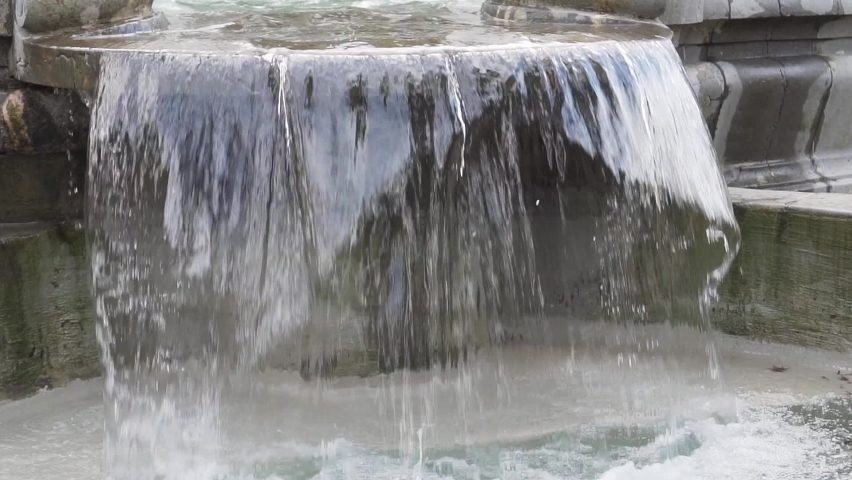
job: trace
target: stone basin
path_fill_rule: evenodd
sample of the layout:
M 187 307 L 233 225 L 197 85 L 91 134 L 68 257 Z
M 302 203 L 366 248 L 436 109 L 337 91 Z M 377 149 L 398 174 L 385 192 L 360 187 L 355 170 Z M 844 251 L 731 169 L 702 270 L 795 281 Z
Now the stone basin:
M 483 50 L 620 40 L 671 38 L 671 31 L 659 22 L 561 8 L 530 6 L 506 6 L 488 3 L 481 5 L 477 3 L 466 6 L 398 5 L 377 9 L 347 7 L 331 9 L 313 8 L 265 7 L 261 10 L 236 12 L 228 9 L 200 9 L 157 12 L 144 17 L 89 29 L 23 36 L 15 44 L 16 77 L 22 81 L 54 87 L 90 90 L 96 85 L 99 57 L 105 53 L 134 52 L 157 52 L 196 55 L 258 56 L 274 51 L 319 54 L 362 54 L 369 55 L 439 50 Z

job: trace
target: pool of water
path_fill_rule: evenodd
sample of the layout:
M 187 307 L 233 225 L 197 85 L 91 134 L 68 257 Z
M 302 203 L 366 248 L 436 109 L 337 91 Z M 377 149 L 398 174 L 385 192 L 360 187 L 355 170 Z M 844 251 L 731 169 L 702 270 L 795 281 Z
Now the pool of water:
M 268 372 L 255 379 L 256 385 L 233 402 L 220 427 L 229 440 L 214 442 L 191 455 L 159 456 L 156 478 L 325 479 L 718 479 L 847 478 L 852 472 L 852 385 L 837 373 L 852 366 L 848 355 L 758 343 L 724 336 L 714 342 L 721 368 L 718 376 L 708 374 L 706 354 L 649 355 L 607 355 L 600 348 L 532 353 L 528 351 L 504 352 L 496 362 L 486 354 L 455 373 L 400 374 L 369 379 L 340 379 L 325 383 L 304 382 L 288 373 Z M 98 380 L 81 381 L 19 401 L 0 403 L 0 477 L 4 479 L 50 479 L 79 480 L 99 478 L 103 429 L 102 382 Z M 685 346 L 693 347 L 704 335 L 679 333 Z M 398 433 L 414 424 L 414 437 L 400 440 Z M 431 414 L 423 413 L 423 405 L 431 406 Z
M 662 37 L 668 38 L 672 32 L 659 24 L 599 16 L 593 21 L 585 17 L 581 21 L 549 23 L 522 21 L 503 21 L 482 13 L 482 2 L 478 0 L 416 1 L 392 0 L 332 0 L 283 2 L 259 0 L 238 2 L 159 0 L 152 8 L 166 20 L 167 28 L 159 18 L 155 31 L 128 33 L 126 29 L 110 30 L 95 34 L 91 30 L 72 35 L 61 33 L 40 38 L 36 42 L 49 48 L 152 51 L 212 54 L 249 54 L 274 50 L 289 51 L 390 53 L 385 49 L 491 49 L 528 48 L 532 46 Z

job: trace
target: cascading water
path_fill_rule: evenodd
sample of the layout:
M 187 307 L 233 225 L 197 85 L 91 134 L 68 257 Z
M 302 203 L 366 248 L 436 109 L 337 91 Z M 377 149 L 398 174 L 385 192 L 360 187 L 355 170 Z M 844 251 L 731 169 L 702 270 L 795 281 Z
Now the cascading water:
M 617 324 L 632 366 L 638 352 L 656 351 L 661 338 L 641 332 L 642 325 L 686 323 L 703 330 L 707 303 L 737 250 L 738 231 L 708 133 L 670 40 L 656 39 L 470 47 L 312 51 L 282 50 L 222 56 L 173 53 L 112 53 L 104 56 L 92 115 L 87 221 L 105 378 L 107 472 L 115 478 L 220 478 L 224 476 L 273 477 L 274 472 L 256 470 L 246 449 L 234 454 L 236 436 L 247 436 L 260 445 L 267 434 L 311 443 L 343 437 L 358 442 L 360 420 L 344 414 L 346 398 L 334 399 L 311 418 L 297 401 L 274 405 L 281 415 L 291 412 L 287 425 L 252 423 L 248 404 L 263 403 L 263 388 L 276 388 L 277 371 L 289 389 L 337 384 L 373 387 L 379 434 L 364 441 L 364 448 L 395 450 L 422 466 L 424 445 L 448 435 L 452 442 L 474 435 L 472 415 L 484 412 L 482 393 L 491 371 L 498 393 L 511 386 L 502 381 L 504 352 L 525 344 L 524 354 L 569 358 L 576 344 L 588 341 L 577 327 L 602 321 Z M 464 426 L 456 425 L 439 405 L 446 385 Z M 706 374 L 717 375 L 711 336 L 707 337 Z

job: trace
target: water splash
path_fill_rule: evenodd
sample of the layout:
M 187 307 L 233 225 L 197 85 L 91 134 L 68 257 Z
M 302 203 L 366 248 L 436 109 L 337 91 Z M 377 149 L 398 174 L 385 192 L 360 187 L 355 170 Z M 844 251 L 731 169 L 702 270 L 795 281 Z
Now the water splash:
M 705 329 L 703 308 L 737 249 L 738 232 L 709 137 L 673 47 L 666 39 L 488 50 L 417 50 L 337 54 L 285 51 L 228 57 L 118 53 L 105 56 L 91 120 L 88 225 L 103 362 L 106 368 L 107 470 L 114 477 L 140 477 L 178 460 L 203 463 L 220 455 L 228 434 L 221 429 L 222 392 L 243 388 L 246 374 L 267 368 L 299 371 L 304 378 L 372 376 L 393 372 L 460 367 L 458 404 L 474 409 L 477 375 L 463 367 L 481 348 L 519 341 L 550 347 L 571 346 L 573 323 L 604 318 L 628 325 L 627 343 L 646 342 L 629 329 L 642 322 L 692 322 Z M 399 430 L 388 443 L 417 454 L 427 426 L 440 420 L 427 396 L 387 389 Z

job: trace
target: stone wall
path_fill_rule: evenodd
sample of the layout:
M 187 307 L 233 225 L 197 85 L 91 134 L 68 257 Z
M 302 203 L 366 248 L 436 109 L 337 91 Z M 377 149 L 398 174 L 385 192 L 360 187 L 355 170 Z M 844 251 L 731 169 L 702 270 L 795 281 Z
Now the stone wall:
M 794 16 L 724 20 L 706 20 L 697 24 L 673 26 L 675 42 L 702 107 L 726 174 L 729 185 L 791 190 L 820 191 L 852 191 L 852 139 L 847 126 L 852 118 L 852 58 L 846 54 L 852 52 L 852 17 L 832 15 L 802 17 Z
M 852 269 L 852 195 L 836 194 L 766 191 L 732 188 L 731 192 L 742 231 L 742 248 L 720 292 L 720 302 L 713 308 L 713 318 L 722 331 L 761 340 L 843 351 L 852 351 Z
M 96 375 L 100 372 L 95 334 L 84 235 L 78 225 L 71 224 L 60 226 L 36 223 L 11 225 L 0 225 L 0 397 L 27 394 L 36 388 L 61 384 L 69 379 Z

